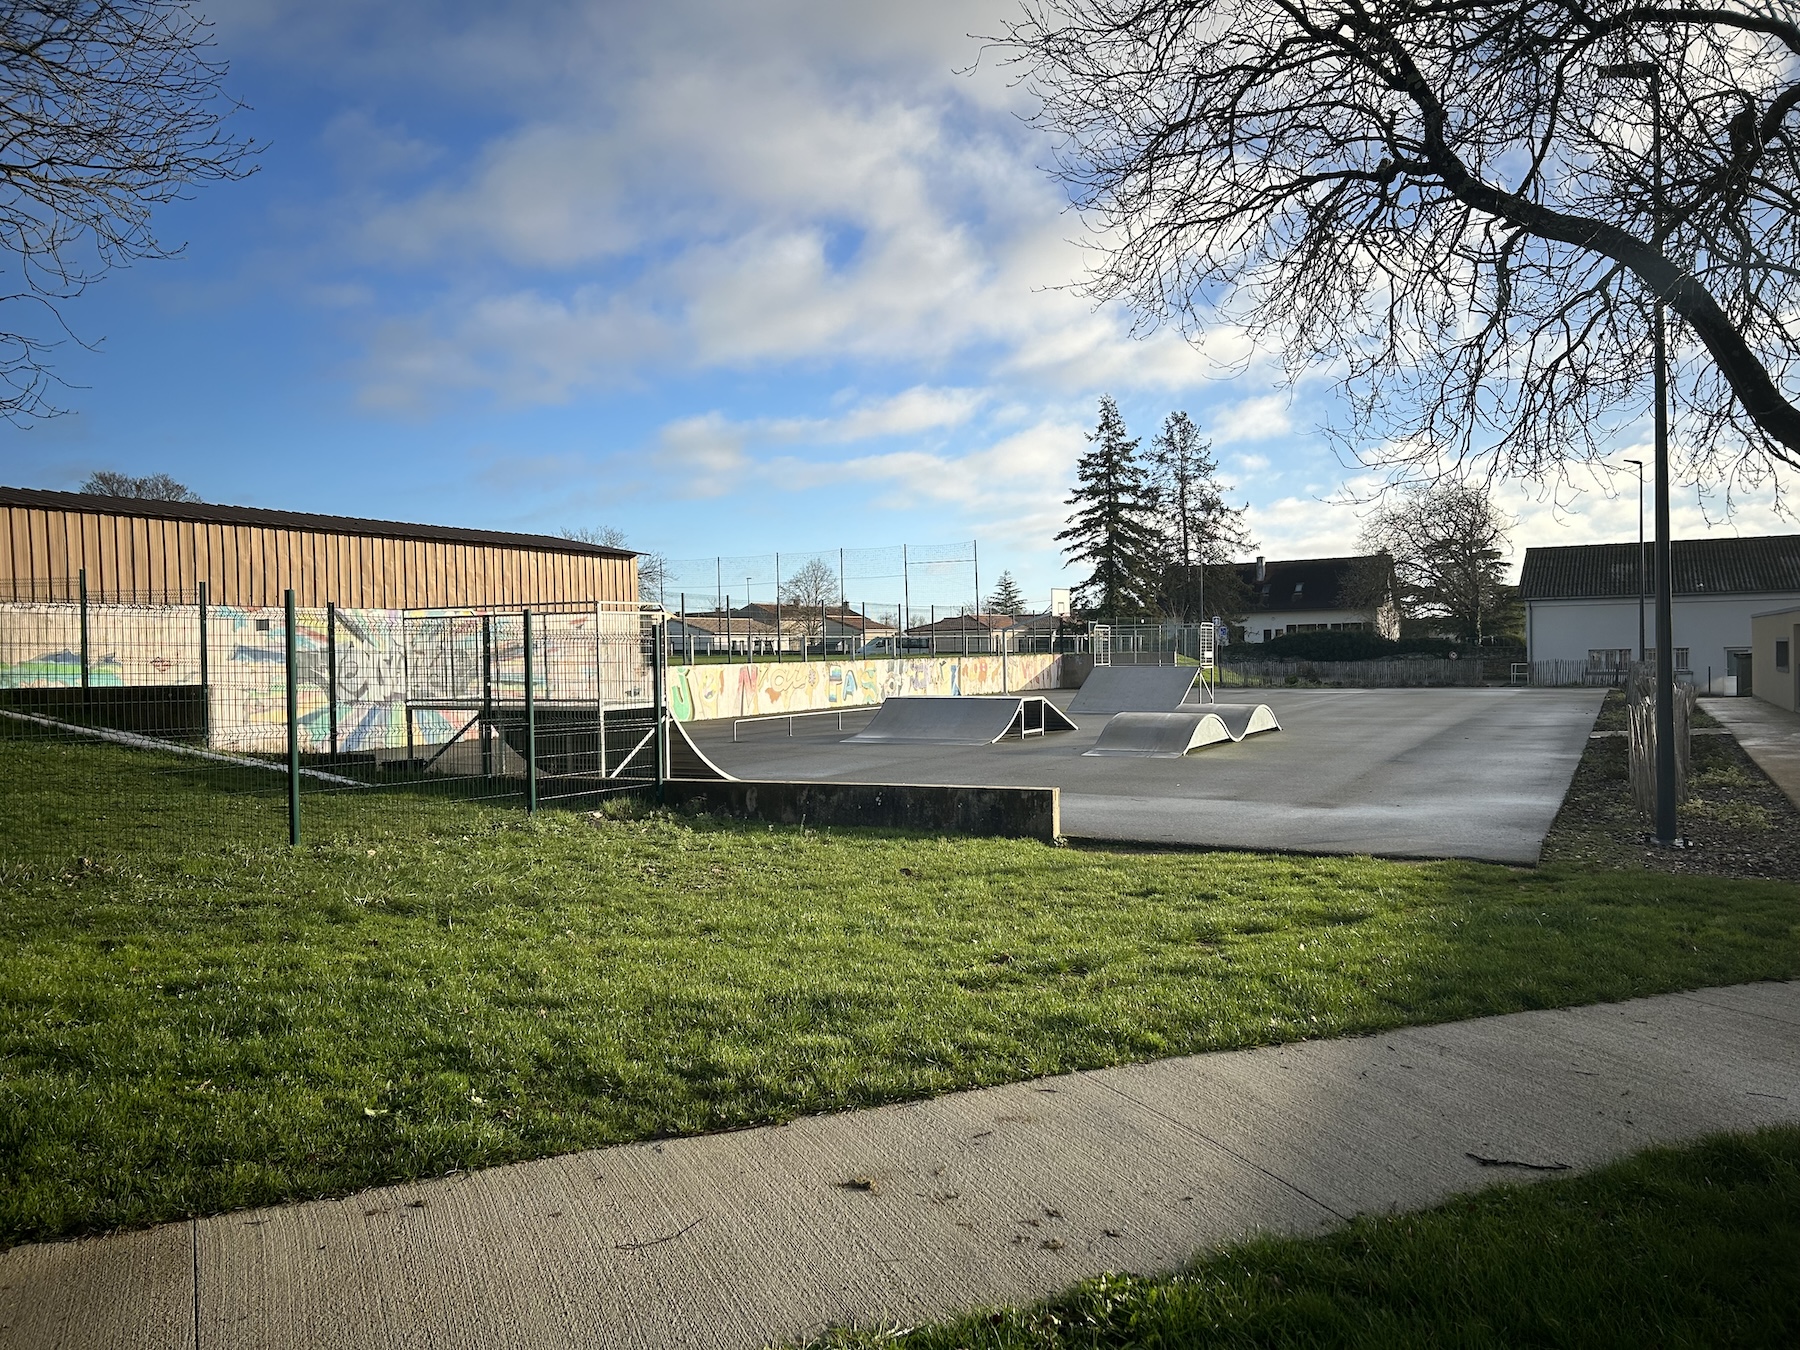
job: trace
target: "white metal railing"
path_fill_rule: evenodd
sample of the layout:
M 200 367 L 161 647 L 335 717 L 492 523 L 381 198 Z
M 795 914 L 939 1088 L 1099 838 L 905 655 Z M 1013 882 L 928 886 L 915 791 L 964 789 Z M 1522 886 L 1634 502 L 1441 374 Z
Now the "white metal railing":
M 857 707 L 815 710 L 781 714 L 771 714 L 733 719 L 733 742 L 739 740 L 739 727 L 748 724 L 753 725 L 771 722 L 784 721 L 788 724 L 788 736 L 793 736 L 793 721 L 797 718 L 827 716 L 835 716 L 838 720 L 837 729 L 843 730 L 843 718 L 846 713 L 874 712 L 880 704 L 871 704 Z

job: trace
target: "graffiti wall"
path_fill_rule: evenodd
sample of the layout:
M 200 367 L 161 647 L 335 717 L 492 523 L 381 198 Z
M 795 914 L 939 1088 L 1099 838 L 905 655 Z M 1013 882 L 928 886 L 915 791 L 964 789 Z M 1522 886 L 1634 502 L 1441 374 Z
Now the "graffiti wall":
M 476 734 L 471 723 L 484 698 L 504 706 L 523 702 L 523 621 L 519 614 L 440 613 L 427 616 L 386 610 L 336 610 L 334 638 L 326 609 L 301 609 L 296 614 L 295 647 L 302 750 L 322 753 L 330 748 L 334 692 L 339 752 L 418 750 Z M 684 721 L 870 706 L 895 695 L 954 696 L 1056 688 L 1060 680 L 1059 655 L 981 655 L 905 659 L 672 666 L 668 691 L 674 715 Z M 211 745 L 237 753 L 280 754 L 286 743 L 285 621 L 282 609 L 215 606 L 207 611 L 205 648 Z M 534 616 L 533 696 L 543 704 L 603 702 L 607 706 L 643 706 L 654 699 L 648 653 L 636 611 L 599 611 Z M 88 674 L 92 686 L 198 685 L 201 681 L 200 619 L 195 606 L 139 607 L 92 605 L 88 615 Z M 0 604 L 0 688 L 80 685 L 80 610 L 71 604 Z
M 330 749 L 334 702 L 339 753 L 437 746 L 475 732 L 469 723 L 484 698 L 502 706 L 522 702 L 524 689 L 523 619 L 519 614 L 413 614 L 384 610 L 297 610 L 295 638 L 301 744 L 308 753 Z M 285 615 L 281 608 L 211 607 L 205 618 L 210 745 L 240 753 L 280 754 L 286 747 Z M 642 705 L 654 698 L 647 653 L 635 611 L 534 615 L 533 688 L 538 701 Z M 194 606 L 142 607 L 91 605 L 88 612 L 88 680 L 93 687 L 201 684 L 200 617 Z M 80 686 L 81 622 L 75 604 L 0 605 L 0 688 Z
M 1056 654 L 947 656 L 901 660 L 862 660 L 672 666 L 669 693 L 672 712 L 681 721 L 815 711 L 877 704 L 886 697 L 906 695 L 954 696 L 1057 688 L 1060 657 Z

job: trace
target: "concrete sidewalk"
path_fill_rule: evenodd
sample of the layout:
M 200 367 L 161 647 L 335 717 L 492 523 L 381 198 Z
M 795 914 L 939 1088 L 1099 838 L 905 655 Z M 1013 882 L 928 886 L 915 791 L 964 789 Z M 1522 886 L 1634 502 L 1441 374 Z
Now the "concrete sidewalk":
M 1754 698 L 1709 697 L 1701 701 L 1702 708 L 1728 729 L 1752 760 L 1800 808 L 1800 715 Z
M 7 1347 L 418 1347 L 757 1346 L 840 1322 L 919 1321 L 994 1302 L 1024 1302 L 1106 1269 L 1158 1270 L 1252 1230 L 1321 1231 L 1356 1213 L 1420 1206 L 1497 1181 L 1591 1167 L 1651 1144 L 1800 1119 L 1800 982 L 1741 986 L 1582 1009 L 1521 1014 L 1361 1038 L 1196 1056 L 959 1094 L 928 1102 L 796 1121 L 789 1126 L 595 1151 L 357 1195 L 0 1254 L 0 1345 Z

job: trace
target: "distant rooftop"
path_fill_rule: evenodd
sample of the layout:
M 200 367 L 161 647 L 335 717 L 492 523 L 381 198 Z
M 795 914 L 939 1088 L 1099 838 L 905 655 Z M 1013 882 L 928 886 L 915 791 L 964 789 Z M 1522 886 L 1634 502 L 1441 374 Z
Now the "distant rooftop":
M 1280 560 L 1265 559 L 1260 562 L 1262 576 L 1258 576 L 1259 562 L 1234 562 L 1233 567 L 1250 591 L 1249 613 L 1261 614 L 1288 611 L 1331 610 L 1348 607 L 1341 601 L 1357 568 L 1382 556 L 1378 554 L 1310 559 Z
M 1681 595 L 1788 593 L 1800 591 L 1800 534 L 1671 541 L 1671 591 Z M 1639 545 L 1633 542 L 1529 548 L 1526 552 L 1520 575 L 1520 596 L 1526 600 L 1544 600 L 1637 597 L 1640 589 Z M 1646 589 L 1654 583 L 1654 545 L 1647 547 L 1649 574 L 1642 580 Z

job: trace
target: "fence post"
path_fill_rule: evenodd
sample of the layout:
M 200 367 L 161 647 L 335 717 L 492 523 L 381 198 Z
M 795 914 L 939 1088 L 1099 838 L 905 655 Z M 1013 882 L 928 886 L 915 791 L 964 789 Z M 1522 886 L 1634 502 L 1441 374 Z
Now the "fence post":
M 288 767 L 288 806 L 290 845 L 299 846 L 301 837 L 300 810 L 300 753 L 299 744 L 297 656 L 295 595 L 292 588 L 287 588 L 284 597 L 285 621 L 285 666 Z
M 537 760 L 532 615 L 528 608 L 522 612 L 523 628 L 524 678 L 525 685 L 524 702 L 527 737 L 526 752 L 527 811 L 534 814 L 537 809 Z
M 491 615 L 485 614 L 481 616 L 481 642 L 483 681 L 480 733 L 479 737 L 482 772 L 484 779 L 492 778 L 492 634 Z
M 974 587 L 974 606 L 973 617 L 979 626 L 981 610 L 981 590 L 979 582 L 979 563 L 978 540 L 971 541 Z M 967 654 L 965 640 L 965 655 Z
M 338 754 L 338 714 L 337 669 L 335 634 L 336 611 L 334 602 L 327 601 L 327 679 L 329 746 L 330 753 L 334 761 Z
M 203 743 L 210 746 L 210 689 L 208 623 L 208 582 L 200 581 L 197 586 L 199 654 L 199 679 L 202 705 L 201 730 Z
M 657 802 L 660 806 L 665 803 L 668 762 L 668 748 L 666 690 L 666 622 L 658 620 L 653 629 L 653 677 L 655 712 L 655 777 Z
M 86 570 L 83 566 L 78 573 L 79 601 L 79 636 L 80 686 L 83 692 L 83 708 L 87 709 L 90 699 L 90 637 L 88 592 Z

